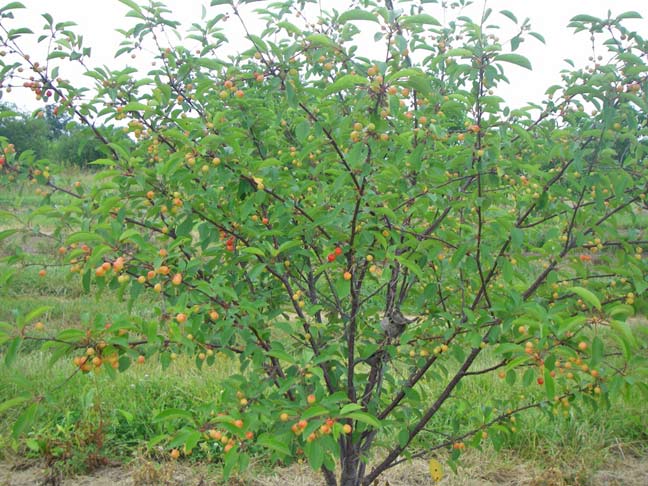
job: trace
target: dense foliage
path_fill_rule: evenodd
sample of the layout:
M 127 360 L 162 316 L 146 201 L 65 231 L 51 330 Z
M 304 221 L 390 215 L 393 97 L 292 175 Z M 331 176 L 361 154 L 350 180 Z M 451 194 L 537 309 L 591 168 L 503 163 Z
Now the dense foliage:
M 250 33 L 237 1 L 213 0 L 216 9 L 195 25 L 183 43 L 166 44 L 178 27 L 162 4 L 122 0 L 135 24 L 124 32 L 122 55 L 154 50 L 157 62 L 148 72 L 87 68 L 86 75 L 96 80 L 94 92 L 75 87 L 60 76 L 56 60 L 87 62 L 87 49 L 66 23 L 56 24 L 49 15 L 42 43 L 51 50 L 28 57 L 18 45 L 28 31 L 9 27 L 12 5 L 2 8 L 3 85 L 16 84 L 30 71 L 29 87 L 62 112 L 87 125 L 109 151 L 93 164 L 103 167 L 93 187 L 62 188 L 43 165 L 22 163 L 6 142 L 2 177 L 13 182 L 27 178 L 48 186 L 39 216 L 46 214 L 61 245 L 57 258 L 79 275 L 87 289 L 114 289 L 131 303 L 146 293 L 157 299 L 153 317 L 129 314 L 128 306 L 43 340 L 60 358 L 71 356 L 77 371 L 115 373 L 155 355 L 167 367 L 179 353 L 193 354 L 198 367 L 216 366 L 225 355 L 239 358 L 240 371 L 229 378 L 216 402 L 193 411 L 167 410 L 156 418 L 171 421 L 170 433 L 152 441 L 166 444 L 175 458 L 201 444 L 223 453 L 226 475 L 261 450 L 282 463 L 303 455 L 331 484 L 367 485 L 405 457 L 448 447 L 456 461 L 464 447 L 491 441 L 496 447 L 511 430 L 512 415 L 538 406 L 550 414 L 574 405 L 606 406 L 610 394 L 646 391 L 645 329 L 634 329 L 625 320 L 646 306 L 646 228 L 637 223 L 645 213 L 647 132 L 646 41 L 622 25 L 634 12 L 604 19 L 584 15 L 573 18 L 571 27 L 593 37 L 594 53 L 591 66 L 563 73 L 564 84 L 550 87 L 545 102 L 512 110 L 492 91 L 506 81 L 505 66 L 532 67 L 516 50 L 523 40 L 544 40 L 508 10 L 497 19 L 516 28 L 510 40 L 501 39 L 490 8 L 476 21 L 460 16 L 443 25 L 426 11 L 426 2 L 356 2 L 347 12 L 318 12 L 304 2 L 263 3 L 256 12 L 265 22 L 263 33 Z M 488 372 L 529 388 L 525 395 L 491 396 L 486 389 L 480 404 L 462 401 L 461 383 Z M 25 339 L 44 339 L 33 326 L 43 308 L 0 328 L 6 362 L 11 362 Z M 227 42 L 225 21 L 246 31 L 247 48 L 229 59 L 218 54 Z M 23 395 L 4 407 L 26 405 L 17 433 L 38 410 L 39 397 Z M 369 30 L 381 48 L 370 60 L 357 47 Z M 129 142 L 94 123 L 94 119 L 127 127 Z M 411 450 L 417 436 L 429 447 Z
M 44 110 L 37 110 L 36 116 L 26 113 L 11 105 L 0 106 L 0 136 L 13 144 L 18 156 L 26 152 L 25 156 L 29 156 L 39 160 L 46 159 L 57 165 L 70 164 L 86 167 L 95 160 L 104 156 L 101 143 L 93 136 L 88 128 L 74 122 L 68 115 L 59 116 L 57 107 L 51 105 L 45 105 Z

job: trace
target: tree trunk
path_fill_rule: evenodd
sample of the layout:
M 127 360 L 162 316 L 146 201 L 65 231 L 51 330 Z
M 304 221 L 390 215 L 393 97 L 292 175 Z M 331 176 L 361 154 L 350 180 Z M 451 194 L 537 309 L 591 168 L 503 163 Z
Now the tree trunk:
M 322 470 L 325 480 L 327 486 L 338 486 L 334 471 L 330 471 L 332 470 L 325 468 L 327 467 L 322 467 Z
M 361 470 L 365 468 L 360 468 L 361 463 L 360 458 L 360 448 L 359 444 L 354 444 L 349 441 L 342 450 L 341 467 L 340 486 L 360 486 L 362 478 L 361 475 Z

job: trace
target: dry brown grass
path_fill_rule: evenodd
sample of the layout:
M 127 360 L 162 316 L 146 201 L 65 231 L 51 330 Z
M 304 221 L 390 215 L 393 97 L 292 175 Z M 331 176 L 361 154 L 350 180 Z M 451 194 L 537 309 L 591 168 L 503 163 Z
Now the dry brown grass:
M 640 457 L 621 451 L 610 453 L 609 460 L 598 470 L 588 470 L 577 464 L 549 464 L 545 467 L 521 461 L 515 457 L 503 455 L 495 455 L 491 452 L 468 451 L 463 457 L 462 465 L 456 474 L 448 470 L 438 486 L 648 486 L 648 457 Z M 102 469 L 91 475 L 47 483 L 42 483 L 49 473 L 36 463 L 13 466 L 7 463 L 0 464 L 0 486 L 37 486 L 41 484 L 49 484 L 63 486 L 214 486 L 226 484 L 233 486 L 319 486 L 323 484 L 320 476 L 305 464 L 275 469 L 271 474 L 257 475 L 251 470 L 226 483 L 214 478 L 214 473 L 203 466 L 183 463 L 157 463 L 140 459 L 129 466 Z M 427 461 L 415 460 L 390 469 L 379 481 L 379 486 L 422 486 L 434 484 L 429 476 Z

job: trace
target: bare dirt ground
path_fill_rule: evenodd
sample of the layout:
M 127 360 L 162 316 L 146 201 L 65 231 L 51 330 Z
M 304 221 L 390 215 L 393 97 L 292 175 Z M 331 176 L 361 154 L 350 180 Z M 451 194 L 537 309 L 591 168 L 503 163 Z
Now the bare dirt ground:
M 463 464 L 456 474 L 447 471 L 439 486 L 644 486 L 648 485 L 648 458 L 620 454 L 614 455 L 596 471 L 587 469 L 578 464 L 557 466 L 549 464 L 544 468 L 499 457 L 493 463 L 493 458 L 473 451 L 464 455 Z M 213 486 L 226 484 L 216 479 L 203 466 L 193 466 L 180 463 L 155 463 L 147 461 L 136 461 L 127 466 L 107 467 L 96 471 L 91 475 L 65 479 L 55 478 L 38 462 L 0 462 L 0 486 Z M 271 475 L 255 476 L 249 472 L 225 483 L 234 486 L 319 486 L 323 484 L 320 478 L 305 465 L 296 465 L 291 467 L 275 469 Z M 380 481 L 380 486 L 421 486 L 434 484 L 429 475 L 427 461 L 416 460 L 391 469 Z

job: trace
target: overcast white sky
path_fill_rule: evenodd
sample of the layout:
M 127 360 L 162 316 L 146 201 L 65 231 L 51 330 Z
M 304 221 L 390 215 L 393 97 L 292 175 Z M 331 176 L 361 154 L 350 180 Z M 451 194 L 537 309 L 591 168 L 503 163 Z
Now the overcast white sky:
M 540 102 L 547 87 L 558 82 L 560 70 L 566 66 L 563 60 L 568 57 L 583 66 L 591 52 L 587 34 L 575 35 L 566 27 L 571 17 L 583 13 L 604 17 L 610 8 L 614 16 L 629 10 L 638 11 L 645 19 L 630 21 L 626 25 L 648 38 L 648 0 L 475 0 L 473 6 L 461 13 L 475 19 L 479 18 L 485 3 L 496 12 L 503 9 L 512 10 L 520 20 L 529 16 L 534 31 L 541 33 L 547 40 L 546 46 L 531 38 L 517 51 L 530 58 L 534 68 L 533 72 L 512 66 L 508 72 L 512 85 L 500 89 L 498 93 L 512 106 L 522 105 L 529 101 Z M 125 17 L 127 7 L 115 0 L 20 0 L 27 8 L 16 13 L 17 21 L 13 26 L 27 26 L 36 32 L 44 22 L 40 14 L 47 12 L 54 16 L 55 21 L 72 20 L 78 24 L 76 31 L 84 35 L 87 45 L 93 47 L 90 65 L 107 65 L 114 67 L 125 62 L 139 63 L 128 58 L 118 61 L 113 60 L 113 53 L 117 50 L 121 37 L 114 29 L 132 26 L 133 19 Z M 174 13 L 174 17 L 187 26 L 194 22 L 200 22 L 202 5 L 206 5 L 209 13 L 223 12 L 227 7 L 209 7 L 210 0 L 162 0 Z M 3 101 L 13 102 L 24 108 L 33 109 L 39 106 L 27 90 L 17 89 L 3 96 Z M 325 9 L 335 8 L 341 12 L 348 8 L 350 2 L 346 0 L 320 0 Z M 428 13 L 443 21 L 444 16 L 440 5 L 427 4 Z M 262 29 L 262 24 L 255 21 L 250 7 L 246 16 L 250 23 L 249 27 L 253 31 Z M 241 35 L 238 23 L 230 21 L 227 25 L 233 39 Z M 514 26 L 507 19 L 494 13 L 490 20 L 505 26 Z M 79 75 L 61 68 L 62 77 L 73 78 Z M 34 58 L 43 60 L 43 47 L 37 47 Z M 458 14 L 455 10 L 447 10 L 446 22 Z M 269 2 L 251 4 L 253 8 Z M 357 23 L 361 28 L 365 22 Z

